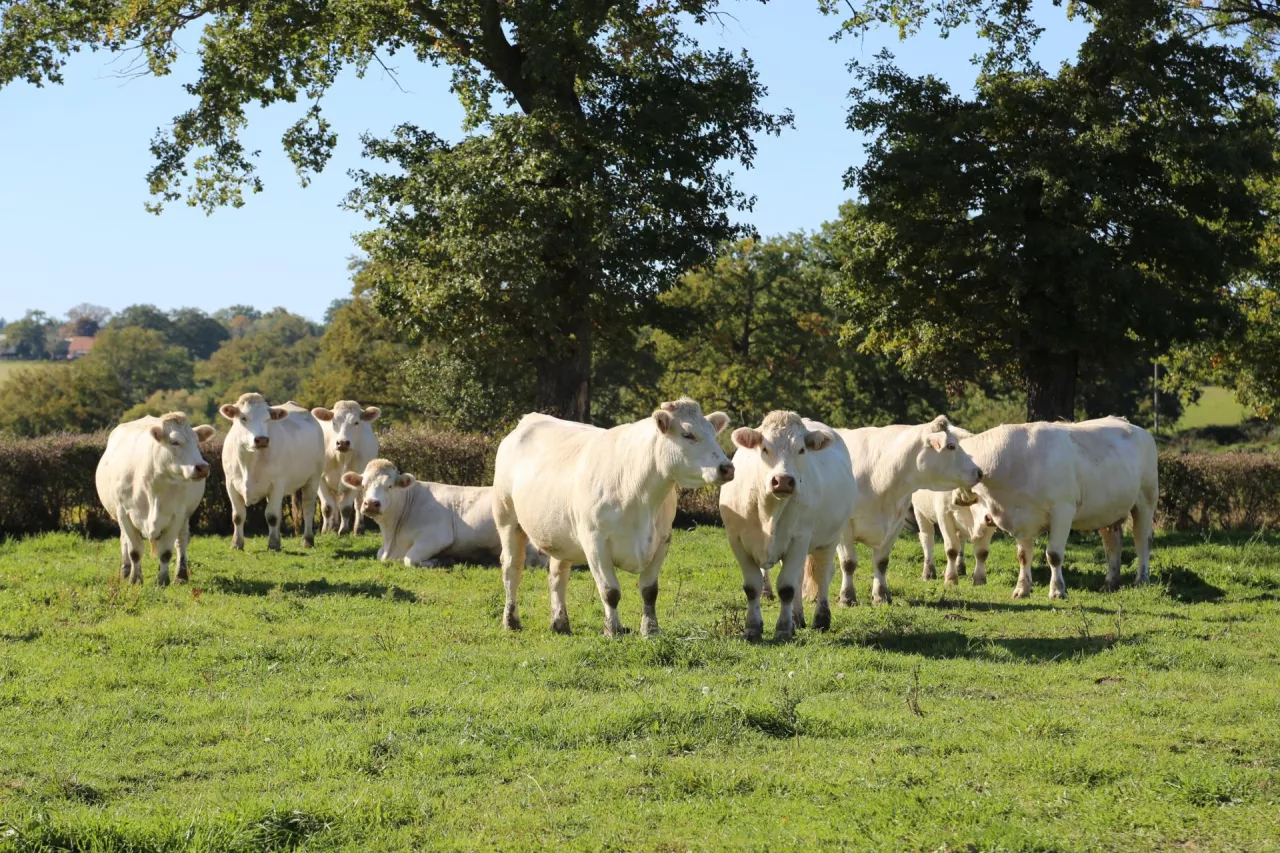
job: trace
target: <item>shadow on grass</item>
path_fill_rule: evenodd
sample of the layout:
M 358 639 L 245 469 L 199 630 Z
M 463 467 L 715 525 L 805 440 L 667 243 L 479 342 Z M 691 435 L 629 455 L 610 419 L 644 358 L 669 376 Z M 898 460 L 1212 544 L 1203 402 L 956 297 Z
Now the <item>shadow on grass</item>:
M 1012 600 L 1001 602 L 973 601 L 958 597 L 941 597 L 936 599 L 924 599 L 910 598 L 906 600 L 910 607 L 925 607 L 962 613 L 968 611 L 981 612 L 1028 611 L 1044 611 L 1065 609 L 1080 610 L 1080 606 L 1072 604 L 1069 599 L 1065 602 L 1054 605 L 1024 600 Z M 1085 612 L 1104 614 L 1111 614 L 1113 610 L 1097 607 L 1084 607 Z M 1038 587 L 1033 592 L 1047 596 L 1047 584 L 1043 590 Z
M 376 559 L 380 546 L 380 542 L 374 542 L 365 547 L 342 547 L 335 549 L 334 556 L 343 559 Z
M 1206 581 L 1195 571 L 1180 566 L 1165 569 L 1161 572 L 1159 580 L 1169 597 L 1182 603 L 1198 603 L 1218 601 L 1226 596 L 1225 590 Z
M 1029 662 L 1049 663 L 1069 660 L 1080 655 L 1093 655 L 1113 647 L 1117 642 L 1109 636 L 977 638 L 955 631 L 930 631 L 926 632 L 878 632 L 862 636 L 851 636 L 841 639 L 848 644 L 890 652 L 921 655 L 930 658 L 996 660 L 1014 658 Z
M 14 634 L 0 633 L 0 643 L 10 642 L 11 643 L 26 643 L 35 641 L 42 635 L 42 631 L 38 629 L 32 629 L 20 634 Z
M 371 582 L 331 582 L 323 578 L 311 581 L 278 583 L 270 581 L 251 580 L 239 577 L 225 577 L 215 576 L 209 580 L 208 585 L 219 592 L 236 595 L 253 596 L 267 596 L 277 588 L 286 593 L 308 597 L 339 595 L 351 597 L 388 598 L 394 601 L 416 601 L 418 597 L 414 593 L 398 586 Z

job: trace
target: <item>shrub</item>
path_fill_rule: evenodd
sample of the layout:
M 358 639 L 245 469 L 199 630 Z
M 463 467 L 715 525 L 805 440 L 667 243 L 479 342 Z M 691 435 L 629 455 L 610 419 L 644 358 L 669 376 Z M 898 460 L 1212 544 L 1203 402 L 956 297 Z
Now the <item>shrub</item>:
M 1203 528 L 1249 529 L 1280 524 L 1280 462 L 1275 455 L 1262 453 L 1176 454 L 1165 453 L 1160 456 L 1160 487 L 1159 520 L 1162 526 L 1174 529 Z

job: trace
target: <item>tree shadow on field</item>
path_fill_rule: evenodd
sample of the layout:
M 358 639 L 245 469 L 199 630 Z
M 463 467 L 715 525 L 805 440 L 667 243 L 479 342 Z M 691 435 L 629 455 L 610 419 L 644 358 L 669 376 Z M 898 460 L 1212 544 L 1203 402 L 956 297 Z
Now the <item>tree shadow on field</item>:
M 331 582 L 324 578 L 302 582 L 279 582 L 250 580 L 244 578 L 215 576 L 209 580 L 208 585 L 218 591 L 228 594 L 250 596 L 267 596 L 277 588 L 285 593 L 308 597 L 339 595 L 351 597 L 388 598 L 394 601 L 417 601 L 416 594 L 399 586 L 370 582 Z
M 380 547 L 380 543 L 373 543 L 364 547 L 340 547 L 334 550 L 334 557 L 344 559 L 376 559 Z
M 884 631 L 861 636 L 851 636 L 841 639 L 849 645 L 861 646 L 881 651 L 920 655 L 938 659 L 971 659 L 988 660 L 1012 657 L 1028 662 L 1050 663 L 1069 660 L 1079 655 L 1094 655 L 1113 646 L 1116 640 L 1110 636 L 1040 637 L 998 637 L 990 638 L 972 637 L 957 631 L 900 632 Z
M 906 600 L 910 607 L 925 607 L 948 611 L 965 612 L 1046 611 L 1068 609 L 1079 611 L 1081 607 L 1071 604 L 1069 600 L 1056 604 L 1041 603 L 1025 600 L 1010 600 L 1003 602 L 996 602 L 968 600 L 958 597 L 942 597 L 934 599 L 924 599 L 910 598 Z M 1104 614 L 1111 614 L 1111 610 L 1098 607 L 1082 607 L 1086 612 Z M 1043 591 L 1037 587 L 1035 591 L 1041 592 L 1047 597 L 1047 586 Z
M 1200 603 L 1217 601 L 1225 597 L 1226 591 L 1206 581 L 1195 571 L 1179 566 L 1162 569 L 1159 579 L 1169 597 L 1181 603 Z

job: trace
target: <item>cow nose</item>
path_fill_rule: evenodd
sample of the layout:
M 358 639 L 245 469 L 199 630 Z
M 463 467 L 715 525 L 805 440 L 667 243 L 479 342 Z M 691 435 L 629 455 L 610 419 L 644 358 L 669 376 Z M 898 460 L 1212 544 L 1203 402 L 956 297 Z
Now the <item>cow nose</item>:
M 258 448 L 265 448 L 269 446 L 270 440 L 268 436 L 258 436 L 254 438 L 254 446 Z
M 194 479 L 202 479 L 206 478 L 209 472 L 209 465 L 206 463 L 201 463 L 194 466 Z
M 729 462 L 720 464 L 719 469 L 719 473 L 723 482 L 728 482 L 734 480 L 735 468 L 733 464 Z
M 977 467 L 976 472 L 976 480 L 980 482 L 983 477 L 983 473 L 981 469 Z
M 381 506 L 380 501 L 374 500 L 365 500 L 361 511 L 366 514 L 372 514 L 380 512 Z
M 793 494 L 795 487 L 795 478 L 790 475 L 775 475 L 771 478 L 770 485 L 770 491 L 776 494 Z
M 994 520 L 990 514 L 984 515 L 984 524 L 988 526 L 995 526 Z
M 351 445 L 350 440 L 338 440 L 336 443 L 337 450 L 341 452 L 345 452 L 349 450 Z

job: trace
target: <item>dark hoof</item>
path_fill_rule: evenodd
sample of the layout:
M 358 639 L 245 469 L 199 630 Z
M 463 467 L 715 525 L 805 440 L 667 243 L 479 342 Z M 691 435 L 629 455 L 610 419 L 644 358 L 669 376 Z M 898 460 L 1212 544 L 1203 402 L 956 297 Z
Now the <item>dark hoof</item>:
M 929 567 L 922 571 L 922 580 L 933 580 L 937 578 L 936 569 L 932 567 Z
M 857 603 L 856 594 L 850 594 L 848 597 L 842 594 L 839 600 L 839 604 L 843 607 L 851 607 L 856 606 Z
M 775 629 L 774 640 L 777 642 L 791 642 L 794 638 L 794 629 L 790 630 L 779 630 Z
M 762 628 L 749 628 L 744 631 L 744 638 L 747 642 L 754 643 L 762 642 Z
M 162 587 L 166 587 L 170 585 L 170 578 L 168 574 L 157 574 L 157 584 Z
M 561 616 L 553 620 L 551 627 L 554 633 L 565 635 L 571 635 L 571 630 L 569 621 L 567 616 Z
M 605 638 L 616 638 L 628 635 L 632 633 L 632 630 L 624 626 L 620 626 L 615 630 L 612 631 L 606 626 L 602 633 Z
M 517 632 L 522 631 L 522 625 L 520 620 L 518 617 L 508 616 L 503 618 L 503 627 L 507 630 Z
M 176 575 L 176 582 L 183 583 L 187 582 L 190 580 L 188 571 L 185 569 L 180 569 Z
M 304 547 L 309 548 L 314 547 L 314 537 L 305 537 L 302 543 Z
M 830 629 L 831 617 L 830 611 L 827 607 L 815 612 L 812 625 L 813 629 L 824 633 Z

